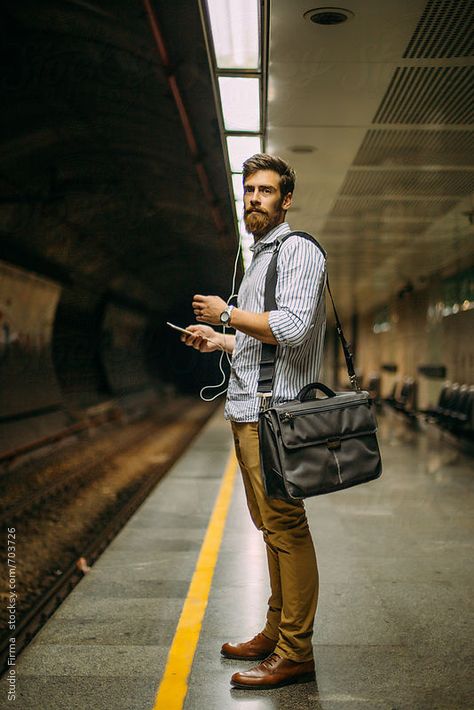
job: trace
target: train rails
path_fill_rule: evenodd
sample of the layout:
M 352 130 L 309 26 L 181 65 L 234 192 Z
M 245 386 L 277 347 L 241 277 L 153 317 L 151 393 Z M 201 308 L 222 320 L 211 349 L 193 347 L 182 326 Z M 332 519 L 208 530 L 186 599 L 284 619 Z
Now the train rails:
M 87 457 L 87 462 L 81 461 L 80 451 L 66 456 L 72 462 L 60 476 L 53 477 L 26 497 L 21 496 L 3 508 L 2 518 L 17 530 L 18 550 L 23 578 L 19 575 L 17 584 L 20 602 L 14 631 L 9 631 L 0 638 L 0 673 L 6 669 L 11 647 L 11 638 L 15 638 L 15 656 L 24 648 L 66 597 L 183 451 L 215 409 L 193 400 L 185 402 L 156 418 L 119 428 L 108 436 L 106 443 L 99 441 L 88 445 L 94 449 Z

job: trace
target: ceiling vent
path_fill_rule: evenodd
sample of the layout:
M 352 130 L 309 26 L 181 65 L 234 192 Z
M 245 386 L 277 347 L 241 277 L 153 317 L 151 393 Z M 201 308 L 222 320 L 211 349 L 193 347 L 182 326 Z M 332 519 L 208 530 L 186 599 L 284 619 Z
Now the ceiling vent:
M 474 3 L 457 0 L 429 0 L 426 6 L 405 52 L 404 58 L 439 58 L 466 57 L 472 55 L 474 48 L 473 22 L 474 18 Z
M 467 170 L 432 171 L 399 169 L 400 170 L 350 170 L 342 186 L 340 193 L 345 196 L 379 195 L 387 197 L 391 195 L 410 196 L 430 196 L 441 195 L 463 197 L 471 193 L 474 189 L 474 172 Z
M 353 13 L 347 9 L 335 7 L 320 7 L 308 11 L 304 13 L 303 17 L 309 21 L 315 24 L 327 26 L 332 25 L 339 25 L 353 18 Z
M 314 146 L 308 145 L 295 145 L 289 147 L 289 150 L 294 153 L 301 154 L 307 154 L 312 153 L 316 150 Z
M 412 128 L 407 130 L 385 129 L 373 129 L 368 131 L 363 140 L 353 164 L 357 166 L 365 165 L 378 166 L 421 165 L 452 165 L 456 166 L 471 165 L 474 152 L 474 132 L 466 130 L 437 130 Z
M 356 219 L 348 221 L 330 217 L 324 224 L 324 232 L 327 234 L 372 234 L 382 233 L 385 235 L 392 235 L 419 234 L 426 230 L 431 222 L 429 219 L 422 221 L 395 221 L 383 220 L 373 221 Z
M 457 203 L 457 199 L 439 197 L 435 199 L 418 199 L 414 200 L 406 199 L 396 199 L 369 197 L 340 197 L 336 202 L 331 212 L 331 217 L 350 217 L 367 220 L 388 219 L 401 219 L 408 218 L 424 220 L 430 218 L 434 219 L 446 215 Z
M 409 124 L 470 124 L 474 122 L 474 99 L 473 68 L 468 66 L 454 66 L 450 67 L 398 67 L 395 72 L 379 108 L 372 122 L 376 123 Z

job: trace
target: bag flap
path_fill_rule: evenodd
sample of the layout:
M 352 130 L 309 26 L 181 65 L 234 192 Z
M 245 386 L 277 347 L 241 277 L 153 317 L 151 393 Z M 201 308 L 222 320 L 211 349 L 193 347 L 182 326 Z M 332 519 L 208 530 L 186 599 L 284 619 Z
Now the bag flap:
M 377 425 L 371 405 L 366 401 L 355 401 L 348 406 L 333 403 L 337 405 L 310 409 L 306 407 L 298 411 L 296 407 L 288 408 L 287 413 L 282 408 L 278 413 L 278 424 L 283 445 L 289 449 L 326 443 L 331 440 L 344 439 L 377 432 Z

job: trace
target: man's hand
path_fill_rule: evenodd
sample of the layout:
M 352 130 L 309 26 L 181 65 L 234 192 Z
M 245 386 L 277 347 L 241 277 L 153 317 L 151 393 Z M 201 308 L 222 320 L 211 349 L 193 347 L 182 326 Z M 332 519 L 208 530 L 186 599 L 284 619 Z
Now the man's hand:
M 269 312 L 258 313 L 248 312 L 235 307 L 232 311 L 231 321 L 230 326 L 234 329 L 242 332 L 265 343 L 275 344 L 279 345 L 269 325 Z M 218 296 L 206 296 L 197 294 L 193 298 L 192 304 L 197 321 L 220 325 L 220 315 L 226 309 L 228 304 Z M 228 352 L 232 352 L 235 342 L 235 336 L 226 336 L 224 342 L 220 341 L 224 349 Z M 227 338 L 232 338 L 232 344 L 230 347 Z
M 206 296 L 197 294 L 193 298 L 192 304 L 196 320 L 202 322 L 216 325 L 220 325 L 220 314 L 227 308 L 227 304 L 224 300 L 217 296 Z
M 212 352 L 219 349 L 223 349 L 220 342 L 221 334 L 217 332 L 209 326 L 203 325 L 189 325 L 185 329 L 192 331 L 195 335 L 181 334 L 181 341 L 197 350 L 204 353 Z

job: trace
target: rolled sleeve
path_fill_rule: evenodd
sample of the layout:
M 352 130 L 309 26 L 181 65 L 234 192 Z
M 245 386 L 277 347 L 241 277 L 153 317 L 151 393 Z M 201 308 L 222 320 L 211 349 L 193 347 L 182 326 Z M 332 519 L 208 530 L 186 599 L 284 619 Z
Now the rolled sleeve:
M 324 287 L 325 281 L 326 266 L 324 256 L 319 248 L 308 240 L 294 235 L 281 245 L 278 258 L 277 271 L 276 301 L 278 310 L 269 311 L 269 325 L 272 332 L 279 345 L 289 347 L 296 347 L 303 343 L 313 327 L 318 303 Z

